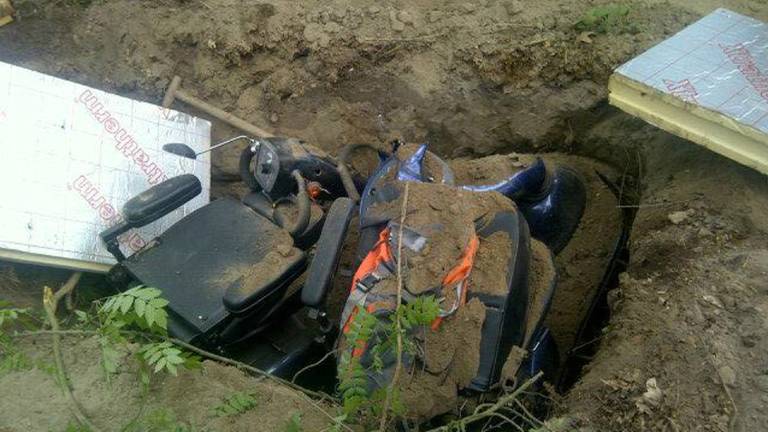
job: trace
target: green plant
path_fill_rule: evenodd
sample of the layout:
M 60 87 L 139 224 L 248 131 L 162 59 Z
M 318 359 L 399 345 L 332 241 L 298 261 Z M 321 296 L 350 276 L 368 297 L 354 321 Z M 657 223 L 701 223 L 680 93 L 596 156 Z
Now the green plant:
M 191 432 L 195 429 L 188 424 L 178 421 L 174 413 L 170 410 L 164 408 L 160 408 L 154 410 L 147 415 L 141 423 L 135 426 L 135 432 Z
M 6 373 L 14 371 L 30 370 L 33 366 L 31 361 L 24 353 L 9 349 L 3 353 L 0 359 L 0 377 Z
M 169 302 L 161 297 L 161 291 L 157 289 L 140 285 L 124 292 L 108 298 L 100 308 L 100 313 L 104 315 L 111 325 L 121 327 L 133 324 L 144 330 L 164 335 L 167 331 L 167 313 L 164 308 Z
M 74 423 L 68 423 L 64 431 L 67 432 L 90 432 L 90 429 L 84 426 Z
M 301 424 L 301 412 L 294 412 L 288 421 L 285 428 L 285 432 L 303 432 L 303 428 Z
M 151 372 L 159 373 L 164 371 L 173 375 L 177 375 L 178 366 L 190 369 L 198 367 L 200 362 L 197 356 L 184 352 L 165 338 L 167 334 L 167 301 L 161 297 L 161 291 L 155 288 L 143 286 L 138 286 L 108 298 L 99 307 L 97 316 L 99 323 L 99 342 L 102 354 L 101 363 L 108 379 L 110 375 L 116 373 L 122 356 L 119 347 L 128 341 L 126 335 L 131 333 L 131 327 L 136 329 L 135 333 L 143 342 L 136 354 L 139 364 L 139 372 L 140 380 L 145 386 L 149 385 Z M 90 318 L 85 312 L 77 311 L 78 320 L 82 323 L 91 322 Z
M 363 349 L 368 343 L 378 322 L 375 317 L 364 309 L 360 309 L 353 318 L 348 331 L 345 337 L 348 348 L 342 351 L 338 368 L 338 373 L 340 381 L 339 388 L 343 402 L 343 410 L 346 415 L 351 415 L 357 412 L 362 405 L 368 400 L 367 373 L 361 364 L 359 358 L 352 355 L 353 349 L 358 348 Z M 377 366 L 380 371 L 383 366 L 380 360 Z
M 430 325 L 439 316 L 440 308 L 439 303 L 434 296 L 417 297 L 407 304 L 399 305 L 391 316 L 388 323 L 377 320 L 372 314 L 361 308 L 355 316 L 345 337 L 348 348 L 342 352 L 339 363 L 339 389 L 343 403 L 343 412 L 346 417 L 367 411 L 376 416 L 382 413 L 388 388 L 381 388 L 369 394 L 367 377 L 370 372 L 380 373 L 384 367 L 384 358 L 405 354 L 418 355 L 418 342 L 414 336 L 419 331 Z M 402 414 L 406 411 L 400 399 L 398 389 L 393 387 L 391 400 L 387 409 L 397 416 Z M 370 368 L 363 367 L 359 358 L 352 355 L 352 348 L 364 349 L 370 344 L 374 345 L 370 348 L 372 360 Z M 399 337 L 402 343 L 402 352 L 397 354 L 397 341 Z
M 16 321 L 23 315 L 28 313 L 28 309 L 18 308 L 12 308 L 9 303 L 0 300 L 0 331 L 6 325 Z
M 250 410 L 257 406 L 257 400 L 253 395 L 241 392 L 236 392 L 224 399 L 221 404 L 215 406 L 212 410 L 213 414 L 218 417 L 223 417 L 241 414 Z
M 12 341 L 10 335 L 5 332 L 3 328 L 16 324 L 22 316 L 28 313 L 28 309 L 17 308 L 13 308 L 8 302 L 0 301 L 0 375 L 12 371 L 29 369 L 33 367 L 32 361 L 23 353 L 17 350 Z
M 199 362 L 197 357 L 184 352 L 175 346 L 169 341 L 150 343 L 142 346 L 139 350 L 139 354 L 142 360 L 156 373 L 165 370 L 175 376 L 177 375 L 177 367 L 182 366 L 188 369 L 196 368 Z
M 624 32 L 629 30 L 631 26 L 628 17 L 630 11 L 630 7 L 622 4 L 609 4 L 594 7 L 585 12 L 575 26 L 577 30 L 584 31 L 592 31 L 597 33 Z

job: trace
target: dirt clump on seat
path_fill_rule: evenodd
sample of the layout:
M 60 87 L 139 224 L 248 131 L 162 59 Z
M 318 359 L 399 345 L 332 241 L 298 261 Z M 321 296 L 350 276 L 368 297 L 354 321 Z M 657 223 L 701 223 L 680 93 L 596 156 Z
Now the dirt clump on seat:
M 512 249 L 513 245 L 509 236 L 506 232 L 499 231 L 494 233 L 489 236 L 484 238 L 480 238 L 480 243 L 475 260 L 475 265 L 470 276 L 470 285 L 472 293 L 482 293 L 497 296 L 506 296 L 509 290 L 509 261 L 512 255 Z
M 617 198 L 598 173 L 616 184 L 621 184 L 620 176 L 608 165 L 583 157 L 554 154 L 541 154 L 550 171 L 557 164 L 575 170 L 584 183 L 586 191 L 586 206 L 578 227 L 566 247 L 555 256 L 557 276 L 557 289 L 546 322 L 563 354 L 572 348 L 582 320 L 593 301 L 614 251 L 621 229 L 622 217 Z M 461 159 L 450 161 L 456 176 L 457 184 L 491 184 L 502 180 L 527 167 L 536 160 L 537 155 L 508 154 L 469 160 Z

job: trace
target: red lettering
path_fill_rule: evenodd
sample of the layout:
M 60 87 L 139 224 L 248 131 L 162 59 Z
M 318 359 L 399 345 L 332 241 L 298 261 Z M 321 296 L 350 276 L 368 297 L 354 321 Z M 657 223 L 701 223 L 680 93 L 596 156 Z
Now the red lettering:
M 104 122 L 104 126 L 106 131 L 112 134 L 114 134 L 119 130 L 121 130 L 120 127 L 119 123 L 114 117 L 110 117 Z
M 106 220 L 110 220 L 114 217 L 116 212 L 114 208 L 110 204 L 106 203 L 99 207 L 99 213 L 102 219 Z

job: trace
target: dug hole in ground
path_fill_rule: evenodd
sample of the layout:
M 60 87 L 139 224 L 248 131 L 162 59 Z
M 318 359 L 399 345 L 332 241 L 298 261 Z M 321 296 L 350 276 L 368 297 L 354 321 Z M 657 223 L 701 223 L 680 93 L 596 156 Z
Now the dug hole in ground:
M 217 0 L 103 1 L 16 1 L 15 21 L 0 28 L 0 60 L 156 104 L 173 75 L 182 75 L 188 91 L 241 117 L 334 152 L 347 142 L 430 141 L 432 151 L 466 168 L 467 179 L 505 165 L 517 154 L 555 153 L 586 157 L 614 172 L 634 216 L 627 268 L 605 300 L 610 317 L 600 333 L 586 344 L 581 374 L 564 394 L 549 393 L 552 405 L 551 430 L 640 431 L 750 431 L 768 429 L 768 246 L 768 185 L 764 176 L 613 109 L 606 104 L 606 82 L 612 69 L 720 6 L 766 21 L 768 5 L 763 1 L 624 1 L 629 13 L 606 28 L 576 28 L 581 19 L 604 1 L 375 2 L 342 0 L 298 2 Z M 331 424 L 318 408 L 294 391 L 253 379 L 233 368 L 206 361 L 204 372 L 188 372 L 153 383 L 150 391 L 143 395 L 125 351 L 126 369 L 107 384 L 99 363 L 98 343 L 92 338 L 68 339 L 62 350 L 77 396 L 101 428 L 118 431 L 139 414 L 146 430 L 183 422 L 205 430 L 283 430 L 299 412 L 303 430 L 322 430 Z M 50 374 L 51 345 L 48 339 L 26 338 L 21 345 L 35 365 L 0 373 L 0 431 L 64 430 L 74 422 L 65 397 Z M 4 263 L 0 297 L 22 307 L 38 305 L 43 284 L 58 286 L 67 276 Z M 239 196 L 244 191 L 237 179 L 237 150 L 214 153 L 214 196 Z M 257 408 L 234 417 L 211 417 L 207 410 L 236 391 L 259 394 Z M 584 268 L 557 262 L 560 278 L 576 280 Z M 214 122 L 213 142 L 238 132 Z M 585 307 L 579 297 L 561 309 Z

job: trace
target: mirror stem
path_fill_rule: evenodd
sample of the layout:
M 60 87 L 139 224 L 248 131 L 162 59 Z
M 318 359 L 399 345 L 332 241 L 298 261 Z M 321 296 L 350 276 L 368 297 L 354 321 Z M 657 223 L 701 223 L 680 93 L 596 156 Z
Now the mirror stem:
M 257 141 L 250 137 L 245 135 L 241 135 L 224 141 L 216 144 L 206 149 L 199 152 L 195 153 L 195 157 L 205 153 L 209 152 L 218 148 L 239 140 L 244 139 L 248 140 L 252 145 Z

